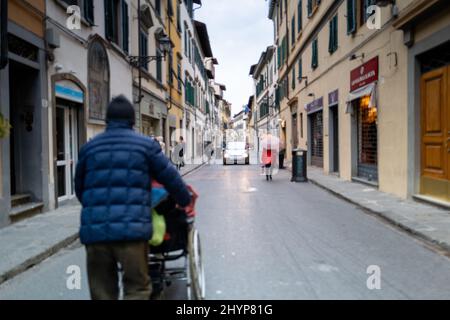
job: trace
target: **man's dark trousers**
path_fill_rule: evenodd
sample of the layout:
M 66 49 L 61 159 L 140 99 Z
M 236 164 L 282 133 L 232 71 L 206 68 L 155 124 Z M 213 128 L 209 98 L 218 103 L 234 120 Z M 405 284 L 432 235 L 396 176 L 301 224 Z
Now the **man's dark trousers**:
M 148 254 L 148 241 L 135 241 L 133 242 L 102 243 L 96 244 L 91 244 L 86 246 L 87 258 L 87 269 L 91 298 L 94 300 L 116 300 L 119 298 L 118 275 L 118 262 L 121 266 L 123 271 L 123 277 L 124 299 L 129 300 L 150 300 L 151 286 L 148 270 L 147 258 Z

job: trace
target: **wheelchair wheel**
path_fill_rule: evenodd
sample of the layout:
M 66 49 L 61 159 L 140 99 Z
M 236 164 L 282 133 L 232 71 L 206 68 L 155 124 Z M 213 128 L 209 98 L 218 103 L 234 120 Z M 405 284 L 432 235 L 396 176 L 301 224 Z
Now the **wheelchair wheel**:
M 205 299 L 205 277 L 203 264 L 202 259 L 201 247 L 199 233 L 194 227 L 189 233 L 188 242 L 188 255 L 187 260 L 188 270 L 187 275 L 188 281 L 187 292 L 189 300 L 201 300 Z

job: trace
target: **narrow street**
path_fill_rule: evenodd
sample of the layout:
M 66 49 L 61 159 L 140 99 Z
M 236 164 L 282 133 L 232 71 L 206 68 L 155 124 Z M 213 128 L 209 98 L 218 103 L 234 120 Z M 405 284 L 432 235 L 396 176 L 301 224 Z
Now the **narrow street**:
M 449 299 L 450 260 L 426 247 L 423 243 L 319 188 L 309 183 L 294 184 L 289 181 L 289 172 L 281 170 L 271 183 L 260 177 L 258 166 L 236 166 L 208 165 L 186 177 L 187 181 L 197 189 L 200 195 L 196 225 L 200 231 L 206 272 L 206 299 Z M 76 244 L 61 251 L 40 264 L 0 285 L 0 299 L 89 299 L 85 269 L 85 259 L 84 248 Z M 67 290 L 66 285 L 66 270 L 69 265 L 79 265 L 82 269 L 82 290 Z M 372 265 L 379 266 L 381 273 L 381 290 L 369 290 L 367 286 L 367 268 Z M 183 298 L 183 285 L 175 286 L 168 298 Z

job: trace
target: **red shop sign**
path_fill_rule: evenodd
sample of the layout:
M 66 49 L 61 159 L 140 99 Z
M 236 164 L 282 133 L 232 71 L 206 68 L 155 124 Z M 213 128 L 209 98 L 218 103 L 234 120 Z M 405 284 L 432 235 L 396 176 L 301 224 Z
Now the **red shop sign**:
M 351 71 L 351 81 L 350 85 L 351 87 L 351 91 L 354 91 L 364 86 L 374 82 L 378 80 L 379 66 L 379 60 L 377 56 L 361 66 Z

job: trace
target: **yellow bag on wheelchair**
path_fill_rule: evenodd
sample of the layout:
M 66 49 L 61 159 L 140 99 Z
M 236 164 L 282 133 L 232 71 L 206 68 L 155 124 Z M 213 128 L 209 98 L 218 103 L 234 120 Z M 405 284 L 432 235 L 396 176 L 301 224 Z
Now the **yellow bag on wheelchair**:
M 164 240 L 164 238 L 166 231 L 166 222 L 164 216 L 158 213 L 153 208 L 152 212 L 152 216 L 153 234 L 151 239 L 148 243 L 152 246 L 158 246 L 162 244 Z

